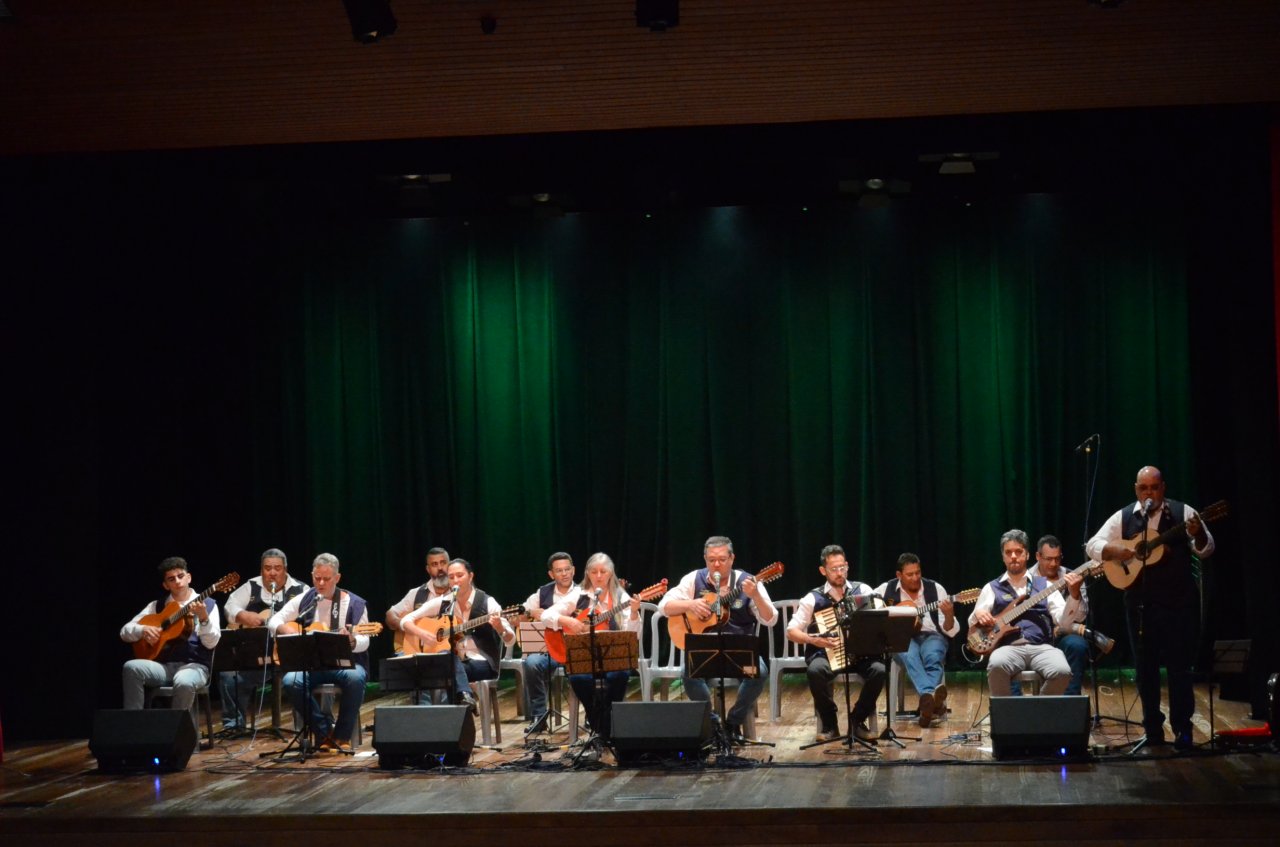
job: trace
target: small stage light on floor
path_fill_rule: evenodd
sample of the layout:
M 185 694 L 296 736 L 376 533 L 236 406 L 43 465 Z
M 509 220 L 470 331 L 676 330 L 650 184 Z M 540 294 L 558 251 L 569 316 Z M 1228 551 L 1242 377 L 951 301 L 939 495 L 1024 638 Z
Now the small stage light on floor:
M 344 5 L 354 39 L 362 44 L 372 44 L 397 32 L 397 22 L 391 10 L 389 0 L 342 0 Z

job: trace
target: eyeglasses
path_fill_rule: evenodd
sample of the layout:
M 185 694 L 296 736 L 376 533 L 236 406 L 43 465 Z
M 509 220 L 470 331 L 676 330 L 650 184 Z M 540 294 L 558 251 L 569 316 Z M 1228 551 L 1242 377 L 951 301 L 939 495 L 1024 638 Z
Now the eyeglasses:
M 849 565 L 840 565 L 838 566 L 827 566 L 826 570 L 831 573 L 847 573 L 849 569 Z

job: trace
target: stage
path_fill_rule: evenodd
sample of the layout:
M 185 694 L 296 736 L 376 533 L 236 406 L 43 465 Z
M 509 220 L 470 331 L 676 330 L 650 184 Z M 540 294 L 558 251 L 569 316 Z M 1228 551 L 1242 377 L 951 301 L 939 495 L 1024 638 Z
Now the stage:
M 893 724 L 905 747 L 879 740 L 874 751 L 847 751 L 839 744 L 800 751 L 814 736 L 812 713 L 802 675 L 784 677 L 782 719 L 770 721 L 764 696 L 756 736 L 777 746 L 739 749 L 739 755 L 673 765 L 616 766 L 610 752 L 573 763 L 575 749 L 556 745 L 537 753 L 525 748 L 513 688 L 505 687 L 499 699 L 504 742 L 501 749 L 476 749 L 468 766 L 438 770 L 381 770 L 368 732 L 356 755 L 324 754 L 300 763 L 269 756 L 285 746 L 261 731 L 257 739 L 219 739 L 210 750 L 197 750 L 184 770 L 175 773 L 116 776 L 100 774 L 84 740 L 25 745 L 8 751 L 0 776 L 0 844 L 133 844 L 171 838 L 186 844 L 290 845 L 315 840 L 413 843 L 563 845 L 567 840 L 631 844 L 702 840 L 740 844 L 859 843 L 1211 841 L 1219 843 L 1272 843 L 1280 815 L 1280 754 L 1209 746 L 1206 688 L 1198 685 L 1197 748 L 1147 747 L 1130 756 L 1120 745 L 1138 735 L 1134 728 L 1107 718 L 1091 734 L 1089 755 L 1073 761 L 993 759 L 985 714 L 989 701 L 971 674 L 951 680 L 950 714 L 923 730 L 908 716 Z M 1101 714 L 1121 718 L 1133 698 L 1132 684 L 1102 684 Z M 1218 731 L 1254 726 L 1243 703 L 1217 701 L 1214 706 Z M 367 701 L 362 717 L 371 724 L 375 707 L 403 701 L 394 695 Z M 563 745 L 566 731 L 546 737 Z M 833 833 L 833 825 L 858 829 Z

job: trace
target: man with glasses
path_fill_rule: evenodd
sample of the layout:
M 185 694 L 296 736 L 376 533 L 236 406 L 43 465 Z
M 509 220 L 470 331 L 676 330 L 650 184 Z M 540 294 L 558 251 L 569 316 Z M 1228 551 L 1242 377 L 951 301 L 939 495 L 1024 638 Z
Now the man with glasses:
M 1079 602 L 1074 606 L 1070 615 L 1064 613 L 1055 630 L 1054 645 L 1062 651 L 1071 669 L 1071 678 L 1063 694 L 1072 695 L 1081 695 L 1083 677 L 1089 658 L 1089 648 L 1087 640 L 1075 630 L 1082 627 L 1088 615 L 1088 601 L 1086 585 L 1082 582 L 1079 587 Z M 1050 584 L 1061 579 L 1063 558 L 1061 542 L 1054 535 L 1044 535 L 1037 543 L 1036 563 L 1027 572 L 1029 578 L 1042 577 Z M 1012 682 L 1013 695 L 1021 694 L 1019 683 L 1015 678 Z M 1069 590 L 1065 585 L 1060 591 L 1065 602 L 1069 597 Z
M 820 633 L 815 614 L 849 597 L 855 610 L 874 603 L 874 594 L 866 584 L 848 580 L 848 566 L 845 551 L 839 545 L 828 545 L 821 550 L 819 570 L 826 580 L 824 585 L 807 593 L 801 600 L 787 628 L 786 635 L 789 640 L 805 646 L 808 683 L 820 724 L 815 739 L 818 743 L 839 737 L 837 710 L 833 697 L 834 672 L 826 650 L 842 646 L 841 632 Z M 861 740 L 869 741 L 875 737 L 866 724 L 866 719 L 874 713 L 876 701 L 884 685 L 885 668 L 878 656 L 858 658 L 849 665 L 851 672 L 861 676 L 864 682 L 850 717 L 850 732 Z

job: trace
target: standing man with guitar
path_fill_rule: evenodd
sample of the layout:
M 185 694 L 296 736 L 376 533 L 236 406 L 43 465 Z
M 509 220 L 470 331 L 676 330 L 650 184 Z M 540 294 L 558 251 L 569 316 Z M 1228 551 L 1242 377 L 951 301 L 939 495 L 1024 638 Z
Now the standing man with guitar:
M 945 664 L 950 641 L 959 632 L 959 624 L 954 615 L 954 605 L 944 588 L 935 581 L 923 578 L 920 560 L 916 554 L 908 552 L 900 555 L 897 561 L 896 577 L 876 588 L 874 593 L 880 595 L 890 605 L 910 604 L 926 611 L 918 618 L 917 629 L 906 652 L 895 654 L 893 658 L 906 672 L 919 696 L 918 717 L 919 727 L 929 727 L 935 713 L 942 713 L 946 711 L 947 688 L 945 684 Z
M 306 591 L 306 585 L 287 573 L 287 557 L 281 549 L 271 548 L 260 555 L 260 576 L 252 578 L 230 594 L 224 604 L 229 628 L 241 627 L 250 628 L 265 627 L 271 616 L 286 602 Z M 233 730 L 247 727 L 248 699 L 255 686 L 265 682 L 263 672 L 223 671 L 219 681 L 223 730 Z
M 874 603 L 875 595 L 867 584 L 847 579 L 848 565 L 843 547 L 828 544 L 820 553 L 820 572 L 826 579 L 825 585 L 809 592 L 801 599 L 785 633 L 789 640 L 805 646 L 808 685 L 820 723 L 815 742 L 826 742 L 839 736 L 837 709 L 833 698 L 834 664 L 843 669 L 845 662 L 833 662 L 827 650 L 839 650 L 843 656 L 843 637 L 838 628 L 831 632 L 821 632 L 814 615 L 843 601 L 849 601 L 854 610 L 869 607 Z M 876 738 L 864 721 L 874 713 L 876 701 L 884 686 L 885 668 L 879 656 L 848 658 L 850 670 L 863 678 L 864 683 L 850 715 L 850 733 L 865 742 Z
M 418 609 L 401 619 L 401 627 L 405 632 L 418 638 L 425 652 L 434 652 L 452 647 L 454 659 L 455 685 L 455 703 L 469 706 L 478 712 L 476 701 L 470 690 L 469 682 L 495 679 L 499 676 L 502 645 L 514 642 L 515 633 L 502 613 L 503 609 L 493 598 L 474 586 L 474 568 L 466 559 L 455 558 L 448 565 L 447 573 L 451 586 L 450 594 L 430 600 Z M 457 629 L 461 637 L 452 645 L 440 647 L 439 625 L 428 628 L 426 618 L 448 617 L 453 621 L 445 630 Z
M 150 603 L 120 630 L 120 639 L 127 643 L 158 649 L 153 658 L 134 658 L 123 666 L 123 708 L 143 709 L 146 689 L 170 685 L 174 688 L 172 708 L 189 710 L 194 700 L 196 689 L 207 685 L 210 679 L 213 651 L 221 638 L 220 619 L 216 601 L 206 596 L 200 598 L 190 586 L 192 577 L 183 558 L 169 556 L 159 566 L 164 594 Z M 171 606 L 176 611 L 188 604 L 194 624 L 189 631 L 184 627 L 171 638 L 168 630 L 142 619 L 167 612 Z
M 341 576 L 339 559 L 330 553 L 321 553 L 313 560 L 312 587 L 289 601 L 268 620 L 268 627 L 274 635 L 282 627 L 320 630 L 346 634 L 351 641 L 354 667 L 313 671 L 308 674 L 310 686 L 333 684 L 342 689 L 337 720 L 322 710 L 319 702 L 313 697 L 300 672 L 291 672 L 285 675 L 283 683 L 296 711 L 310 710 L 312 727 L 321 749 L 352 753 L 351 741 L 363 702 L 368 674 L 369 635 L 355 634 L 353 626 L 369 623 L 366 600 L 351 592 L 337 589 Z
M 548 558 L 547 571 L 551 581 L 529 596 L 524 605 L 526 614 L 534 621 L 541 620 L 546 612 L 570 601 L 576 604 L 581 592 L 574 579 L 576 572 L 572 558 L 568 552 L 555 552 Z M 530 722 L 525 734 L 530 734 L 546 730 L 548 723 L 548 689 L 549 681 L 560 666 L 545 650 L 541 652 L 525 653 L 522 657 L 524 684 L 528 699 Z
M 747 573 L 733 569 L 734 555 L 732 542 L 727 536 L 711 536 L 704 544 L 704 567 L 686 574 L 675 588 L 665 595 L 659 606 L 658 612 L 668 618 L 686 615 L 706 623 L 712 616 L 712 608 L 708 600 L 733 594 L 735 598 L 728 608 L 722 630 L 727 634 L 755 635 L 757 622 L 769 627 L 777 618 L 777 613 L 763 584 Z M 760 658 L 755 678 L 745 677 L 740 681 L 734 705 L 728 712 L 726 729 L 731 741 L 744 741 L 741 729 L 747 715 L 764 689 L 767 677 L 764 661 Z M 711 693 L 705 680 L 687 677 L 689 667 L 686 661 L 683 680 L 685 691 L 691 700 L 710 701 Z
M 1079 601 L 1082 578 L 1078 573 L 1068 572 L 1063 579 L 1070 595 L 1065 601 L 1059 591 L 1050 591 L 1023 613 L 1006 621 L 1002 615 L 1006 611 L 1050 587 L 1044 577 L 1028 577 L 1027 570 L 1029 538 L 1021 529 L 1012 529 L 1001 535 L 1000 544 L 1006 573 L 984 586 L 969 620 L 969 627 L 995 628 L 1006 632 L 997 639 L 1002 643 L 991 652 L 988 667 L 988 682 L 992 696 L 1011 696 L 1011 678 L 1027 669 L 1037 672 L 1043 679 L 1041 694 L 1060 695 L 1069 683 L 1071 670 L 1063 653 L 1053 645 L 1053 631 L 1065 615 L 1073 615 Z
M 1195 509 L 1184 503 L 1166 499 L 1164 477 L 1159 469 L 1148 465 L 1139 470 L 1135 484 L 1136 502 L 1115 512 L 1086 545 L 1086 554 L 1095 561 L 1119 562 L 1124 570 L 1140 569 L 1136 579 L 1125 591 L 1126 620 L 1135 654 L 1137 681 L 1147 745 L 1166 744 L 1163 729 L 1164 715 L 1160 708 L 1160 666 L 1167 667 L 1171 725 L 1177 749 L 1191 748 L 1194 699 L 1191 670 L 1199 628 L 1199 598 L 1191 557 L 1206 558 L 1215 550 L 1214 540 Z M 1157 562 L 1155 549 L 1148 550 L 1146 541 L 1177 527 L 1184 523 L 1185 531 L 1174 533 Z

